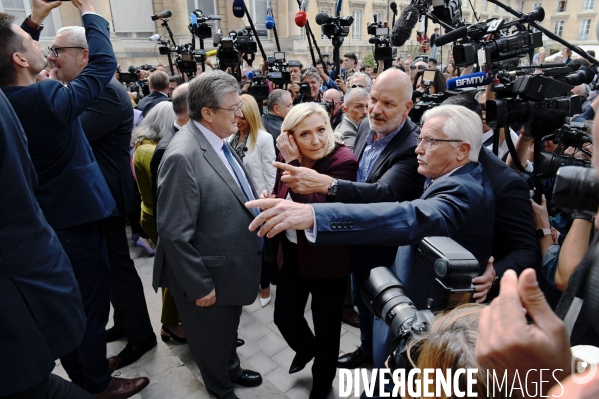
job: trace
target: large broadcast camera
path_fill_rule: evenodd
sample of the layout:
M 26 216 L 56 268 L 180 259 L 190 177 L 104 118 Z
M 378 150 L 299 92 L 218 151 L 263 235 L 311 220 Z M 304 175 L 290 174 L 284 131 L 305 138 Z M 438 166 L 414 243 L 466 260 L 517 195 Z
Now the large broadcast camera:
M 391 369 L 403 368 L 412 369 L 407 352 L 409 340 L 416 335 L 426 332 L 435 318 L 433 312 L 452 309 L 462 304 L 471 302 L 474 292 L 472 279 L 478 275 L 480 271 L 479 263 L 470 252 L 453 240 L 447 237 L 428 237 L 423 239 L 418 248 L 418 258 L 435 275 L 435 282 L 431 291 L 426 310 L 417 310 L 407 294 L 405 286 L 389 268 L 385 267 L 374 268 L 361 290 L 361 296 L 364 302 L 372 313 L 383 320 L 391 329 L 396 337 L 397 348 L 389 363 Z
M 377 16 L 375 13 L 374 18 L 374 22 L 369 22 L 367 25 L 367 33 L 372 36 L 368 42 L 375 45 L 374 54 L 374 58 L 377 64 L 380 61 L 386 61 L 390 65 L 394 59 L 393 48 L 391 45 L 389 27 L 381 21 L 377 21 Z M 385 66 L 385 70 L 389 67 Z
M 412 122 L 421 126 L 421 120 L 422 116 L 426 111 L 442 104 L 448 98 L 458 95 L 467 95 L 474 97 L 477 91 L 475 88 L 463 88 L 465 89 L 447 90 L 440 93 L 430 94 L 418 90 L 414 90 L 412 96 L 412 100 L 415 101 L 413 108 L 410 111 L 409 116 Z M 425 87 L 430 80 L 424 78 L 424 73 L 423 75 L 423 84 Z M 416 102 L 417 98 L 420 100 Z

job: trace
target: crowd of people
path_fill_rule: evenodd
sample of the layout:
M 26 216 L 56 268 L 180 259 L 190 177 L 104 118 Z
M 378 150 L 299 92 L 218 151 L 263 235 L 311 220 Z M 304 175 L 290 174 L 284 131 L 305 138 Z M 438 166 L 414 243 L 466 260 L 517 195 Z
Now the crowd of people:
M 218 398 L 236 398 L 235 385 L 254 387 L 263 383 L 261 373 L 242 368 L 236 349 L 245 342 L 237 336 L 242 308 L 258 300 L 263 308 L 272 302 L 271 285 L 277 285 L 273 321 L 295 356 L 289 359 L 289 374 L 297 373 L 313 360 L 311 399 L 328 398 L 338 368 L 385 367 L 396 346 L 394 331 L 370 311 L 360 292 L 375 267 L 387 267 L 401 279 L 416 310 L 429 307 L 435 275 L 418 261 L 418 246 L 425 237 L 445 235 L 472 253 L 480 268 L 472 283 L 472 303 L 445 312 L 409 345 L 413 366 L 421 368 L 478 368 L 479 395 L 487 393 L 487 371 L 507 372 L 508 379 L 544 369 L 556 370 L 567 398 L 593 396 L 599 389 L 596 378 L 582 389 L 570 381 L 572 345 L 599 345 L 599 335 L 590 326 L 585 304 L 578 301 L 564 322 L 553 311 L 592 241 L 594 215 L 560 210 L 551 199 L 552 178 L 545 179 L 543 202 L 531 201 L 530 181 L 522 170 L 533 169 L 535 137 L 557 126 L 529 123 L 500 130 L 499 147 L 493 152 L 493 130 L 486 124 L 486 104 L 494 95 L 489 86 L 450 96 L 440 105 L 429 108 L 415 124 L 411 113 L 420 95 L 444 92 L 447 79 L 462 73 L 451 60 L 443 70 L 434 59 L 397 59 L 397 65 L 384 71 L 362 63 L 354 53 L 346 53 L 339 72 L 325 58 L 312 67 L 290 66 L 291 83 L 280 87 L 267 81 L 268 98 L 254 98 L 247 64 L 236 79 L 229 71 L 199 69 L 193 77 L 178 76 L 162 66 L 145 73 L 151 93 L 141 98 L 120 82 L 107 21 L 95 12 L 92 0 L 71 0 L 82 16 L 83 26 L 59 29 L 46 55 L 37 45 L 43 20 L 62 3 L 32 0 L 32 12 L 19 27 L 10 14 L 0 13 L 0 109 L 0 174 L 9 183 L 1 195 L 0 259 L 2 370 L 0 398 L 130 398 L 150 384 L 148 377 L 126 379 L 112 373 L 135 362 L 157 345 L 140 278 L 130 257 L 126 224 L 130 223 L 134 244 L 154 259 L 153 289 L 162 288 L 161 339 L 188 345 L 208 390 Z M 587 101 L 575 120 L 593 121 L 599 102 L 593 83 L 571 89 Z M 543 150 L 592 162 L 593 143 L 573 148 L 545 141 Z M 339 357 L 341 323 L 360 328 L 360 347 Z M 124 338 L 128 344 L 118 355 L 107 358 L 107 343 Z M 72 382 L 51 374 L 58 358 Z M 570 60 L 565 61 L 572 71 L 591 64 L 582 58 Z M 310 295 L 314 329 L 303 312 Z M 106 330 L 111 304 L 114 311 L 114 326 Z M 509 133 L 517 151 L 510 153 L 505 138 Z M 534 63 L 542 64 L 546 55 L 542 49 Z M 433 70 L 435 79 L 425 79 L 424 72 Z M 594 127 L 594 143 L 599 141 L 599 127 Z

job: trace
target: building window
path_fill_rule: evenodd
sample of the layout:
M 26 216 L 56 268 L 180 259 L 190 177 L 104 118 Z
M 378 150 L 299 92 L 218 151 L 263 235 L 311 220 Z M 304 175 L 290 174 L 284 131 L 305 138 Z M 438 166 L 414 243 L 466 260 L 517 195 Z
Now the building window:
M 553 33 L 560 37 L 562 37 L 563 30 L 564 26 L 564 21 L 556 21 L 554 25 Z
M 507 6 L 510 7 L 510 0 L 508 0 L 506 3 Z M 507 12 L 507 10 L 504 9 L 503 12 L 505 15 Z
M 585 10 L 593 10 L 594 8 L 594 6 L 595 0 L 585 0 L 583 8 Z
M 16 16 L 15 22 L 18 26 L 23 22 L 27 15 L 31 13 L 31 0 L 0 0 L 0 12 L 2 12 Z M 41 32 L 41 38 L 53 38 L 56 34 L 57 30 L 61 27 L 60 11 L 56 9 L 51 12 L 51 14 L 43 21 L 44 28 Z
M 156 30 L 155 24 L 148 16 L 155 14 L 153 11 L 152 0 L 130 0 L 126 1 L 118 0 L 110 0 L 110 5 L 112 17 L 112 28 L 117 36 L 138 39 L 143 39 L 147 40 Z
M 589 36 L 591 21 L 590 19 L 586 19 L 581 21 L 579 31 L 578 40 L 588 40 Z
M 256 30 L 266 30 L 265 20 L 267 13 L 267 0 L 250 0 L 246 2 L 246 5 L 251 14 L 252 19 L 254 23 Z M 270 38 L 270 31 L 267 30 L 268 36 L 266 37 Z M 211 0 L 202 0 L 205 1 L 213 1 Z
M 372 14 L 376 17 L 376 21 L 379 22 L 383 22 L 383 13 L 381 12 L 375 12 Z
M 522 12 L 523 5 L 523 1 L 519 1 L 516 3 L 516 7 L 515 9 L 520 12 Z
M 496 13 L 498 12 L 498 6 L 496 3 L 494 6 L 493 12 Z
M 352 31 L 352 40 L 360 40 L 361 34 L 360 36 L 361 18 L 361 11 L 353 11 L 353 16 L 354 20 L 352 26 L 351 25 Z
M 558 4 L 557 12 L 566 12 L 567 2 L 568 1 L 559 1 Z
M 327 40 L 329 39 L 325 34 L 324 36 L 322 25 L 321 28 L 321 40 Z M 321 13 L 325 13 L 330 16 L 331 14 L 331 10 L 321 10 Z
M 487 0 L 483 0 L 483 4 L 482 9 L 483 11 L 487 11 L 488 7 L 488 3 Z

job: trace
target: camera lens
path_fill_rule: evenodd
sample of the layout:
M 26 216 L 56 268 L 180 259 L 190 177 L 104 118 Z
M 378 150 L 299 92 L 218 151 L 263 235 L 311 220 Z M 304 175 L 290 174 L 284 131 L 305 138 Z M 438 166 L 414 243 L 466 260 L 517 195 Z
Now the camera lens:
M 579 167 L 583 169 L 590 168 L 590 163 L 584 160 L 573 157 L 550 153 L 551 152 L 542 152 L 541 154 L 544 158 L 539 169 L 541 173 L 542 177 L 555 177 L 562 168 L 570 166 Z M 577 172 L 563 172 L 565 177 L 561 179 L 570 179 L 573 184 L 578 184 L 576 178 L 578 177 L 572 174 Z M 595 206 L 594 210 L 596 211 L 597 207 Z
M 493 128 L 502 127 L 514 123 L 521 123 L 526 121 L 530 114 L 530 109 L 528 101 L 507 99 L 505 100 L 488 100 L 486 103 L 486 121 L 487 125 Z
M 589 67 L 582 66 L 579 70 L 565 77 L 566 82 L 571 85 L 576 86 L 585 83 L 587 84 L 592 82 L 595 75 L 593 71 Z
M 599 204 L 599 182 L 596 177 L 594 169 L 590 168 L 587 162 L 587 165 L 567 166 L 562 167 L 557 170 L 556 178 L 553 191 L 553 198 L 555 203 L 561 208 L 570 211 L 574 211 L 583 213 L 596 214 Z M 575 164 L 584 161 L 577 159 L 569 164 Z

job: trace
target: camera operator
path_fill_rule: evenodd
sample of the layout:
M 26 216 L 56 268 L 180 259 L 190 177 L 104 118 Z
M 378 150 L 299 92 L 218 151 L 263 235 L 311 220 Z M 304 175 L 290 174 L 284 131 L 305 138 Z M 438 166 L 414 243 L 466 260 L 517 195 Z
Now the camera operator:
M 269 95 L 267 102 L 268 113 L 262 116 L 262 122 L 266 131 L 272 135 L 275 142 L 281 132 L 281 125 L 288 112 L 292 109 L 293 103 L 290 92 L 280 89 L 274 89 Z M 279 150 L 275 145 L 276 154 L 277 158 Z
M 334 132 L 341 134 L 344 139 L 344 144 L 347 146 L 353 151 L 354 145 L 358 132 L 358 127 L 361 121 L 368 116 L 368 112 L 369 92 L 366 90 L 359 87 L 351 89 L 345 94 L 342 109 L 345 116 Z
M 171 101 L 171 100 L 168 94 L 169 84 L 169 77 L 165 72 L 159 71 L 155 71 L 149 75 L 148 81 L 151 93 L 147 96 L 140 100 L 135 109 L 140 110 L 145 117 L 150 110 L 157 104 L 164 101 Z
M 493 137 L 494 133 L 493 129 L 486 124 L 486 101 L 495 99 L 495 93 L 490 90 L 490 86 L 487 86 L 485 90 L 481 90 L 476 93 L 475 98 L 481 106 L 483 111 L 483 127 L 485 131 L 483 135 L 483 145 L 491 151 L 493 148 Z M 509 153 L 509 152 L 505 138 L 505 128 L 501 128 L 500 133 L 498 157 L 505 161 Z M 515 143 L 519 136 L 516 132 L 509 128 L 511 139 Z
M 300 62 L 299 66 L 288 66 L 288 70 L 290 74 L 291 83 L 288 88 L 288 90 L 292 96 L 292 100 L 295 101 L 300 91 L 300 85 L 302 73 L 303 66 Z
M 323 93 L 322 99 L 322 103 L 325 107 L 330 118 L 330 122 L 333 130 L 335 130 L 342 120 L 343 120 L 344 114 L 342 110 L 342 105 L 341 96 L 339 91 L 335 89 L 330 89 Z
M 318 72 L 313 68 L 309 68 L 301 75 L 301 85 L 298 86 L 298 94 L 294 100 L 294 105 L 303 102 L 322 102 L 322 97 L 323 93 L 320 88 L 322 81 Z M 292 94 L 293 97 L 293 91 Z
M 340 66 L 340 70 L 338 75 L 336 79 L 335 78 L 335 82 L 341 89 L 341 85 L 344 85 L 347 79 L 350 72 L 352 73 L 357 71 L 358 57 L 353 53 L 345 53 L 343 61 Z M 336 74 L 332 71 L 329 75 L 331 78 Z
M 316 63 L 316 69 L 318 72 L 321 78 L 323 83 L 321 87 L 322 92 L 326 92 L 326 90 L 331 89 L 339 90 L 339 88 L 335 82 L 331 79 L 326 71 L 325 65 L 323 61 L 321 60 L 317 60 Z

